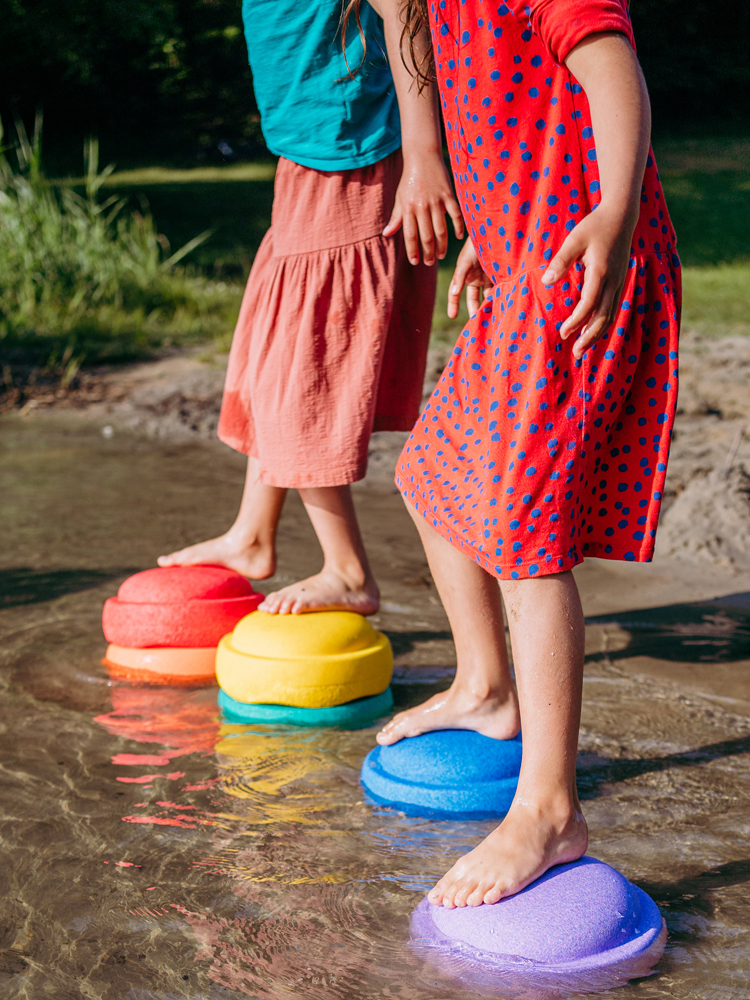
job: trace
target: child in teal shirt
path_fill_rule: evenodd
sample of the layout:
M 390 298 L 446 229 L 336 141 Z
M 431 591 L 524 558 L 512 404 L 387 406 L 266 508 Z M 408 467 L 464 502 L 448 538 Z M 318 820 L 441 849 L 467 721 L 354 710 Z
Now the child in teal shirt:
M 287 488 L 298 488 L 324 552 L 322 572 L 270 594 L 260 608 L 271 613 L 298 613 L 327 609 L 375 613 L 380 595 L 369 565 L 352 504 L 349 484 L 365 476 L 370 435 L 373 430 L 409 430 L 418 416 L 436 286 L 436 261 L 447 251 L 446 211 L 460 236 L 464 226 L 442 158 L 438 107 L 433 87 L 418 91 L 400 59 L 398 29 L 387 29 L 370 5 L 361 6 L 361 34 L 352 21 L 342 46 L 340 0 L 244 0 L 243 16 L 261 123 L 269 149 L 279 156 L 272 223 L 254 262 L 232 346 L 219 427 L 220 439 L 249 456 L 245 489 L 236 521 L 226 534 L 159 559 L 159 565 L 224 564 L 253 579 L 266 579 L 275 573 L 275 534 Z

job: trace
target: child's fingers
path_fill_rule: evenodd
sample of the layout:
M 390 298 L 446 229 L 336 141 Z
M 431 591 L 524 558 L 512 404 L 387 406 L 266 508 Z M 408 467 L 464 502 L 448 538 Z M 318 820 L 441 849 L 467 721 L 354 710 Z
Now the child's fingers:
M 402 227 L 402 214 L 400 206 L 397 203 L 394 207 L 391 217 L 383 231 L 382 235 L 388 237 L 394 235 Z
M 407 255 L 409 262 L 414 265 L 419 263 L 419 230 L 417 221 L 413 213 L 407 212 L 403 218 L 403 232 Z
M 463 288 L 463 284 L 454 284 L 452 283 L 449 289 L 447 308 L 447 314 L 450 318 L 455 319 L 458 317 L 460 306 L 460 296 Z
M 436 242 L 433 224 L 433 220 L 429 210 L 425 208 L 419 208 L 417 211 L 417 221 L 422 250 L 423 261 L 427 265 L 433 265 L 436 260 Z
M 606 272 L 603 267 L 592 264 L 586 267 L 584 281 L 580 300 L 569 317 L 564 321 L 560 329 L 560 335 L 563 340 L 567 338 L 582 327 L 589 319 L 599 304 L 602 296 Z
M 432 217 L 432 226 L 435 237 L 437 257 L 442 260 L 446 255 L 448 243 L 448 231 L 445 220 L 445 212 L 443 206 L 433 206 L 431 213 Z
M 601 296 L 600 301 L 595 311 L 586 324 L 581 334 L 573 346 L 573 353 L 576 358 L 581 358 L 585 352 L 590 347 L 612 326 L 616 318 L 622 288 L 608 283 L 605 287 Z
M 584 248 L 579 237 L 578 229 L 574 229 L 564 241 L 555 257 L 551 260 L 541 279 L 543 284 L 549 286 L 554 284 L 566 274 L 581 255 Z
M 472 316 L 479 311 L 482 300 L 482 289 L 479 285 L 469 284 L 467 287 L 467 308 L 470 316 Z
M 445 207 L 453 223 L 454 230 L 455 234 L 458 239 L 463 239 L 465 234 L 465 229 L 463 217 L 457 200 L 451 195 L 445 199 Z
M 467 273 L 470 265 L 459 258 L 450 283 L 448 296 L 447 313 L 450 318 L 454 319 L 458 317 L 461 293 L 466 282 Z

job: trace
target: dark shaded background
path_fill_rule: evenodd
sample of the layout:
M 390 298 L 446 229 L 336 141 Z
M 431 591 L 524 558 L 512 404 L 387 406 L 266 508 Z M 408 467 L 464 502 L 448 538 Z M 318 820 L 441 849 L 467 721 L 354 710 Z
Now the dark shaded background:
M 255 157 L 264 152 L 242 30 L 240 0 L 0 0 L 0 113 L 8 130 L 14 111 L 30 125 L 36 108 L 43 108 L 47 172 L 79 171 L 82 139 L 88 133 L 99 135 L 104 161 L 115 159 L 120 167 L 159 163 L 182 165 Z M 641 58 L 651 90 L 656 133 L 746 132 L 750 102 L 750 0 L 632 0 L 631 6 Z

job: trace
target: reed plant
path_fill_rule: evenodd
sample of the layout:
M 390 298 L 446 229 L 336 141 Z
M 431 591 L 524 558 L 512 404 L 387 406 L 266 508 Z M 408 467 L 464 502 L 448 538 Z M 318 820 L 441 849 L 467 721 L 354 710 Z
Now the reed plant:
M 157 229 L 145 203 L 134 212 L 125 197 L 102 197 L 102 185 L 114 167 L 98 168 L 98 143 L 92 138 L 84 145 L 85 183 L 82 189 L 52 185 L 43 175 L 41 163 L 41 121 L 38 117 L 31 141 L 19 121 L 15 148 L 0 148 L 0 353 L 4 367 L 43 368 L 69 382 L 81 364 L 131 359 L 161 345 L 211 339 L 230 326 L 237 308 L 238 293 L 185 268 L 185 258 L 211 234 L 203 232 L 174 252 Z

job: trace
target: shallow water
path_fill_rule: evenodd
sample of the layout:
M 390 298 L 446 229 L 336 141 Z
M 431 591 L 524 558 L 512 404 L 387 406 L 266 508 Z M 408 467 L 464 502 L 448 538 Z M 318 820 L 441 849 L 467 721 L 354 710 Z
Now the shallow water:
M 216 689 L 180 690 L 113 684 L 102 667 L 101 605 L 128 573 L 152 565 L 159 552 L 223 529 L 231 517 L 241 488 L 242 462 L 219 447 L 167 446 L 118 434 L 107 441 L 95 426 L 59 419 L 0 421 L 3 545 L 0 557 L 2 788 L 0 996 L 148 1000 L 243 998 L 396 998 L 446 1000 L 491 995 L 532 998 L 550 995 L 529 974 L 487 984 L 461 970 L 434 967 L 409 947 L 408 917 L 425 892 L 455 859 L 488 832 L 492 825 L 411 819 L 366 804 L 357 780 L 362 757 L 374 744 L 374 728 L 351 732 L 223 725 L 216 711 Z M 746 902 L 750 866 L 750 587 L 747 580 L 665 567 L 615 567 L 591 562 L 578 576 L 590 620 L 579 780 L 592 836 L 590 854 L 612 864 L 654 898 L 668 923 L 669 945 L 653 976 L 612 990 L 592 986 L 594 996 L 733 999 L 747 997 L 750 985 L 750 914 Z M 358 501 L 387 608 L 376 623 L 391 634 L 397 654 L 395 695 L 398 708 L 418 701 L 448 683 L 454 659 L 445 621 L 410 524 L 395 493 L 359 491 Z M 298 503 L 289 503 L 281 536 L 279 581 L 314 570 L 319 556 Z M 579 996 L 585 984 L 558 984 L 557 996 Z

